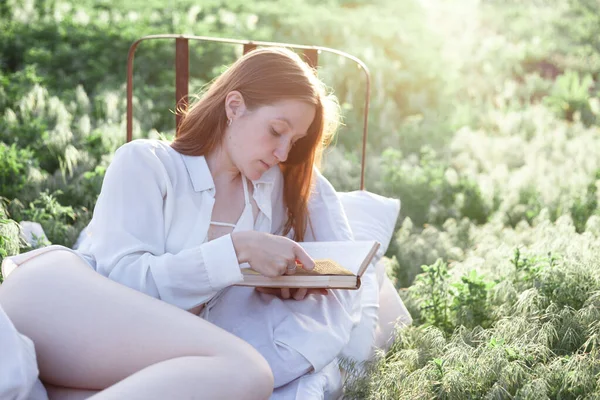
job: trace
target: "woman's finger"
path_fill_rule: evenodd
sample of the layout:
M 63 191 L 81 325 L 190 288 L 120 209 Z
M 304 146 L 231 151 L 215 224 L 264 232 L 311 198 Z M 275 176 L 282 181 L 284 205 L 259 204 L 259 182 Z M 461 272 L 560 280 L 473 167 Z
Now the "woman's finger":
M 304 269 L 308 270 L 312 270 L 314 267 L 314 261 L 303 248 L 299 245 L 298 245 L 294 247 L 295 257 L 300 263 Z
M 260 287 L 256 287 L 255 290 L 261 293 L 277 296 L 280 296 L 281 292 L 279 288 L 274 288 Z
M 290 297 L 290 289 L 288 288 L 281 288 L 281 297 L 284 299 L 289 299 Z
M 297 266 L 295 261 L 290 261 L 285 272 L 285 274 L 290 275 L 292 275 L 296 273 Z
M 304 288 L 300 288 L 298 289 L 297 289 L 293 296 L 295 300 L 301 300 L 305 298 L 308 292 L 308 289 Z

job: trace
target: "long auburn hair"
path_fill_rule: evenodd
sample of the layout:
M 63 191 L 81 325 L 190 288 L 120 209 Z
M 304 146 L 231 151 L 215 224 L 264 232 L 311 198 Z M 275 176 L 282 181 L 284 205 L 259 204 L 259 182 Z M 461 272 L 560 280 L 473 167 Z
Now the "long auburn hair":
M 338 103 L 332 95 L 328 94 L 325 86 L 317 77 L 315 72 L 294 52 L 284 48 L 271 47 L 256 49 L 241 57 L 211 83 L 203 94 L 195 103 L 185 110 L 178 110 L 183 116 L 177 131 L 177 135 L 171 146 L 181 154 L 196 156 L 206 156 L 221 145 L 227 126 L 227 117 L 225 109 L 225 98 L 230 91 L 239 91 L 243 97 L 247 108 L 251 110 L 286 99 L 302 100 L 316 107 L 316 112 L 306 136 L 297 141 L 290 151 L 287 160 L 280 165 L 284 180 L 284 200 L 288 215 L 283 234 L 287 235 L 293 228 L 294 240 L 302 242 L 308 222 L 307 203 L 313 187 L 313 166 L 319 166 L 324 148 L 328 145 L 339 123 L 339 110 Z

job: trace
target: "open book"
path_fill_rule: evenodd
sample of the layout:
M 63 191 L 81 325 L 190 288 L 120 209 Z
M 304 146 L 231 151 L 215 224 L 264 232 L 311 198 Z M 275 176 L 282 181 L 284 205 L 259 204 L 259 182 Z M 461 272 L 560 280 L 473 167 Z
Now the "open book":
M 315 288 L 346 289 L 358 289 L 361 283 L 360 279 L 378 250 L 380 244 L 375 241 L 339 241 L 337 242 L 303 242 L 299 243 L 304 249 L 315 261 L 315 268 L 310 271 L 304 269 L 299 266 L 294 275 L 284 275 L 273 278 L 266 277 L 249 268 L 242 268 L 244 281 L 236 285 L 242 286 L 263 287 Z

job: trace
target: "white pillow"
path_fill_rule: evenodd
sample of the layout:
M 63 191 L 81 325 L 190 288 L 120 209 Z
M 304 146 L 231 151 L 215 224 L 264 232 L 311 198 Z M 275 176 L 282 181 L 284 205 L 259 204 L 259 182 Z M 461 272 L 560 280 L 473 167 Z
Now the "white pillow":
M 399 215 L 401 203 L 399 199 L 389 198 L 366 191 L 359 190 L 351 192 L 338 192 L 337 194 L 342 204 L 355 240 L 377 240 L 381 245 L 373 263 L 377 263 L 382 256 L 386 253 L 394 233 L 395 225 Z
M 395 225 L 400 209 L 400 200 L 389 198 L 365 191 L 355 191 L 353 192 L 338 192 L 337 196 L 343 207 L 355 240 L 377 240 L 381 245 L 372 263 L 377 266 L 383 263 L 380 259 L 385 254 L 393 236 Z M 361 319 L 351 332 L 349 342 L 341 352 L 341 356 L 358 361 L 364 361 L 370 358 L 377 338 L 382 336 L 379 317 L 382 308 L 388 308 L 387 304 L 380 304 L 380 291 L 386 280 L 385 272 L 383 267 L 369 268 L 363 277 L 361 305 Z

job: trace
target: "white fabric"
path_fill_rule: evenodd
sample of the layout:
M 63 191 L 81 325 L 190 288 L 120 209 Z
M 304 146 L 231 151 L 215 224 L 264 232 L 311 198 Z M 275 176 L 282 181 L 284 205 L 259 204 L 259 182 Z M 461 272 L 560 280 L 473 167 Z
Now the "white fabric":
M 395 338 L 396 327 L 405 327 L 411 325 L 413 321 L 411 316 L 401 299 L 396 288 L 386 275 L 380 290 L 380 303 L 378 324 L 375 334 L 374 347 L 385 350 L 389 349 Z
M 342 203 L 353 233 L 355 240 L 377 240 L 381 245 L 378 251 L 375 263 L 386 253 L 394 233 L 395 225 L 399 215 L 400 207 L 400 200 L 382 196 L 366 191 L 359 190 L 351 192 L 341 192 L 337 194 Z
M 342 204 L 355 240 L 378 240 L 382 245 L 378 254 L 375 271 L 369 267 L 370 274 L 364 275 L 360 304 L 360 322 L 352 330 L 347 344 L 343 349 L 340 356 L 360 361 L 366 360 L 372 356 L 374 347 L 387 349 L 393 340 L 396 325 L 405 326 L 412 324 L 412 319 L 392 283 L 385 273 L 385 263 L 380 259 L 385 253 L 394 234 L 395 223 L 399 214 L 400 204 L 398 200 L 383 197 L 369 192 L 359 191 L 348 193 L 337 193 L 338 197 Z M 343 391 L 343 384 L 339 368 L 335 361 L 319 372 L 305 375 L 274 391 L 271 400 L 312 399 L 339 399 Z M 322 193 L 325 202 L 333 201 L 331 192 Z
M 243 188 L 245 203 L 244 209 L 241 215 L 237 224 L 233 224 L 224 222 L 220 222 L 211 220 L 210 225 L 234 228 L 234 231 L 242 222 L 242 225 L 249 225 L 251 230 L 253 226 L 253 215 L 252 208 L 249 196 L 249 193 L 247 179 L 243 174 L 242 179 Z
M 377 267 L 382 264 L 381 258 L 386 252 L 394 233 L 395 224 L 400 212 L 400 200 L 389 198 L 365 191 L 358 191 L 337 193 L 352 230 L 355 240 L 377 240 L 381 245 L 373 262 Z M 342 352 L 341 356 L 360 362 L 365 361 L 371 357 L 377 334 L 381 335 L 382 331 L 379 327 L 379 313 L 382 306 L 380 296 L 380 289 L 384 281 L 384 277 L 389 281 L 385 274 L 376 274 L 383 268 L 371 268 L 371 274 L 363 278 L 364 289 L 361 301 L 361 318 L 359 323 L 352 331 L 349 342 Z
M 268 361 L 274 374 L 276 388 L 281 387 L 294 381 L 309 371 L 319 371 L 335 360 L 349 339 L 351 331 L 360 319 L 360 298 L 364 285 L 358 290 L 331 290 L 327 296 L 312 295 L 301 301 L 291 300 L 283 300 L 273 296 L 259 293 L 251 288 L 239 287 L 229 287 L 204 315 L 206 319 L 252 344 Z M 305 241 L 346 240 L 353 240 L 344 212 L 333 188 L 321 174 L 315 171 L 317 179 L 315 190 L 309 201 L 308 207 L 311 223 L 305 237 Z M 374 276 L 375 271 L 370 267 L 366 273 Z M 278 209 L 274 203 L 274 213 Z
M 341 357 L 359 362 L 365 361 L 371 358 L 378 324 L 380 308 L 380 294 L 375 269 L 372 263 L 367 272 L 363 275 L 361 284 L 362 295 L 360 303 L 360 317 L 350 333 L 347 344 L 343 348 L 340 354 Z
M 172 149 L 168 143 L 155 140 L 136 140 L 119 148 L 106 173 L 100 195 L 96 204 L 93 217 L 78 250 L 99 273 L 127 286 L 185 309 L 190 309 L 206 302 L 217 294 L 219 290 L 243 280 L 230 234 L 211 241 L 206 240 L 215 199 L 215 185 L 204 157 L 185 156 Z M 254 183 L 254 198 L 259 209 L 256 221 L 252 223 L 252 211 L 247 206 L 237 226 L 269 233 L 272 224 L 271 197 L 274 188 L 282 185 L 281 171 L 275 166 Z
M 5 400 L 48 400 L 44 387 L 38 379 L 38 371 L 34 346 L 32 341 L 24 335 L 19 334 L 10 320 L 0 306 L 0 399 Z
M 306 374 L 284 386 L 274 390 L 270 400 L 338 400 L 343 393 L 343 384 L 340 370 L 336 361 L 329 364 L 318 373 Z

